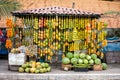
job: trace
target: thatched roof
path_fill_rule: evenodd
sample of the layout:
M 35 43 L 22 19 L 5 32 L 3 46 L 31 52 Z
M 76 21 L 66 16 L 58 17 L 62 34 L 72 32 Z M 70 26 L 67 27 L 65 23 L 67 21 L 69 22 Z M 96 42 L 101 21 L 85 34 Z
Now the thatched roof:
M 91 16 L 96 17 L 100 17 L 101 14 L 99 13 L 95 13 L 86 11 L 82 11 L 77 9 L 71 8 L 62 7 L 54 6 L 55 7 L 50 7 L 40 8 L 28 10 L 17 11 L 13 11 L 12 13 L 14 16 L 25 15 L 73 15 L 84 16 L 88 16 L 93 17 Z

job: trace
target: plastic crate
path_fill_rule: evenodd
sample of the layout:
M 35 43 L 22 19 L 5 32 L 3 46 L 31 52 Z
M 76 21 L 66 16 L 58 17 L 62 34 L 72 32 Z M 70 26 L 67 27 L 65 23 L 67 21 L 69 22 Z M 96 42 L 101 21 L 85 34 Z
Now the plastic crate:
M 77 72 L 88 72 L 88 68 L 74 68 L 74 71 Z

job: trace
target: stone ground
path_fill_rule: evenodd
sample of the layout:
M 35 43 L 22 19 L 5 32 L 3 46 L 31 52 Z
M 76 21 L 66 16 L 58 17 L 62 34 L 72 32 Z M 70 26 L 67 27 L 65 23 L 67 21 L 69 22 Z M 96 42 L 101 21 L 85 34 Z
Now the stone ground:
M 8 61 L 6 60 L 0 60 L 0 80 L 120 80 L 120 64 L 109 64 L 108 69 L 103 71 L 96 71 L 80 72 L 68 71 L 64 71 L 60 70 L 60 67 L 57 67 L 57 69 L 54 65 L 52 68 L 52 71 L 47 73 L 38 74 L 26 73 L 19 73 L 16 71 L 12 71 L 8 70 Z

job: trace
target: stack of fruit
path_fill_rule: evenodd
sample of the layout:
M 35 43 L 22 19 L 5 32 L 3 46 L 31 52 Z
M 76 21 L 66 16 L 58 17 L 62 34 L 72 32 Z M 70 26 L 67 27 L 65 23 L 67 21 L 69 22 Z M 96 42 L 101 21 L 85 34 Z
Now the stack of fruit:
M 100 59 L 98 58 L 96 54 L 93 54 L 89 55 L 85 53 L 79 53 L 81 54 L 77 53 L 74 53 L 74 54 L 70 52 L 68 52 L 64 58 L 62 60 L 62 64 L 69 65 L 67 64 L 72 64 L 74 69 L 75 67 L 82 68 L 89 68 L 89 66 L 94 65 L 100 65 L 101 63 L 103 70 L 107 69 L 107 64 L 106 63 L 102 63 Z
M 19 67 L 18 71 L 20 72 L 33 73 L 41 73 L 50 72 L 51 70 L 51 68 L 49 64 L 47 63 L 39 63 L 41 62 L 29 61 L 31 62 L 27 62 L 20 67 Z

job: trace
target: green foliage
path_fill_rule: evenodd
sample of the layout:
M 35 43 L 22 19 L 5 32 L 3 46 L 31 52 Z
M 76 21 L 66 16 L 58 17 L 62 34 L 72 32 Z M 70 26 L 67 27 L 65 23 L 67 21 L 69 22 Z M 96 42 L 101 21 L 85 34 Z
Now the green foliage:
M 14 0 L 0 0 L 0 18 L 2 16 L 6 16 L 10 15 L 10 12 L 20 9 L 21 5 L 20 3 Z

